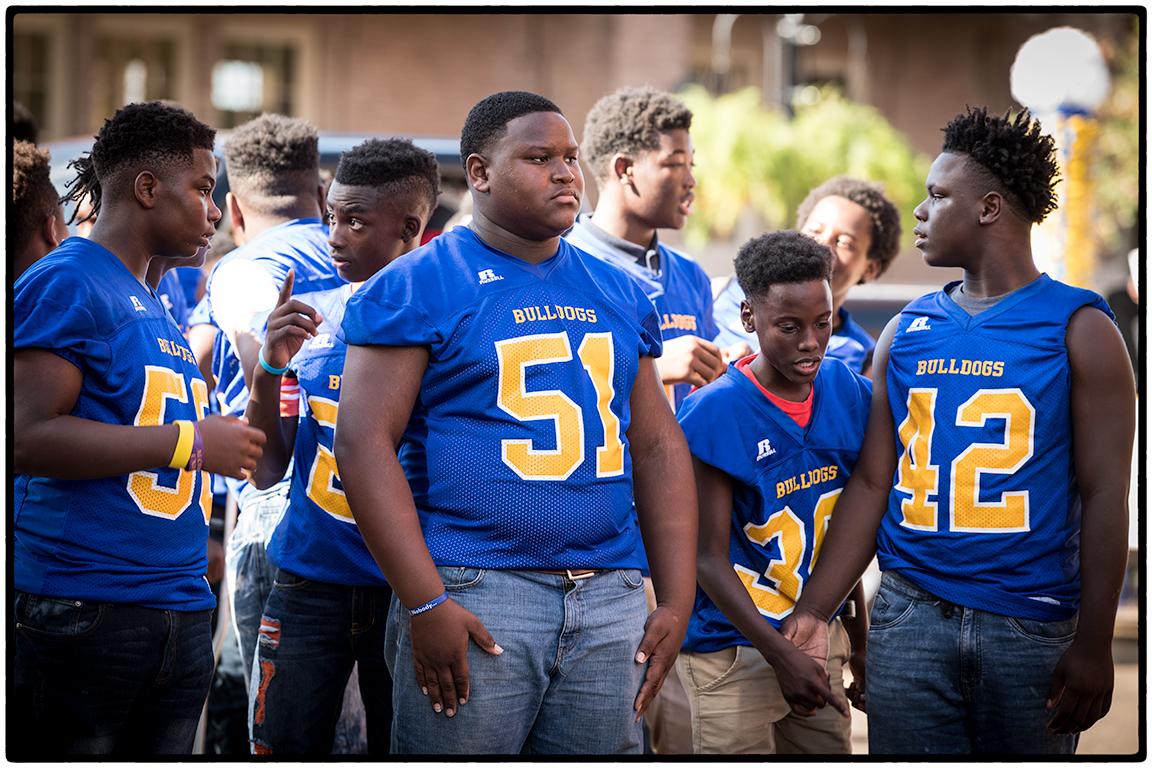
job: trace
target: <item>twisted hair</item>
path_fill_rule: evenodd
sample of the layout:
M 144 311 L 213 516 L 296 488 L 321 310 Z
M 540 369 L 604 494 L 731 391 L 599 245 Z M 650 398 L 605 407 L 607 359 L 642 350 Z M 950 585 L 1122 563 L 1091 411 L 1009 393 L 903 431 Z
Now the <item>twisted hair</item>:
M 440 191 L 440 177 L 439 166 L 434 154 L 416 146 L 409 139 L 399 138 L 370 139 L 342 154 L 335 176 L 335 181 L 347 185 L 389 189 L 390 193 L 397 196 L 410 196 L 425 203 L 429 213 L 435 209 Z
M 467 158 L 473 154 L 483 154 L 506 133 L 508 123 L 518 117 L 539 112 L 551 112 L 562 114 L 561 110 L 547 98 L 526 91 L 504 91 L 487 97 L 479 102 L 470 110 L 461 133 L 460 148 L 462 164 L 467 165 Z
M 130 104 L 116 111 L 112 117 L 106 120 L 96 136 L 92 150 L 69 163 L 68 167 L 77 169 L 77 176 L 68 186 L 63 201 L 78 201 L 88 195 L 92 200 L 92 212 L 85 220 L 98 216 L 105 192 L 117 193 L 119 188 L 132 181 L 140 171 L 147 169 L 161 177 L 167 176 L 177 165 L 191 162 L 196 149 L 213 150 L 216 131 L 198 120 L 187 110 L 157 101 Z M 77 218 L 74 210 L 71 220 Z
M 11 253 L 18 255 L 24 251 L 36 231 L 56 210 L 59 203 L 59 197 L 50 177 L 50 152 L 46 149 L 38 149 L 32 142 L 17 139 L 13 145 L 13 170 L 11 234 Z
M 602 182 L 610 177 L 609 161 L 617 152 L 634 159 L 642 152 L 649 152 L 658 148 L 662 132 L 690 128 L 693 114 L 682 102 L 670 94 L 647 86 L 643 87 L 624 87 L 600 99 L 589 112 L 584 127 L 581 146 L 587 162 L 598 182 Z
M 984 107 L 974 110 L 968 106 L 966 115 L 958 115 L 943 129 L 945 136 L 942 151 L 966 155 L 969 166 L 979 179 L 1002 193 L 1014 211 L 1032 223 L 1039 223 L 1058 206 L 1054 185 L 1059 177 L 1055 143 L 1051 136 L 1042 135 L 1039 121 L 1033 119 L 1029 110 L 1022 111 L 1013 118 L 989 115 Z
M 738 283 L 750 300 L 763 300 L 773 285 L 799 283 L 822 280 L 830 283 L 834 258 L 830 248 L 795 230 L 782 230 L 764 234 L 745 243 L 739 250 L 734 263 Z
M 839 196 L 859 205 L 868 213 L 871 224 L 871 244 L 866 257 L 877 261 L 880 267 L 877 277 L 883 274 L 899 253 L 902 230 L 898 208 L 885 196 L 882 185 L 844 175 L 829 179 L 811 190 L 799 206 L 797 216 L 797 228 L 802 228 L 818 202 L 827 196 Z
M 227 172 L 231 191 L 247 205 L 266 215 L 291 216 L 300 199 L 314 199 L 318 189 L 320 158 L 317 129 L 304 118 L 292 118 L 279 114 L 265 113 L 236 128 L 227 139 L 224 149 Z

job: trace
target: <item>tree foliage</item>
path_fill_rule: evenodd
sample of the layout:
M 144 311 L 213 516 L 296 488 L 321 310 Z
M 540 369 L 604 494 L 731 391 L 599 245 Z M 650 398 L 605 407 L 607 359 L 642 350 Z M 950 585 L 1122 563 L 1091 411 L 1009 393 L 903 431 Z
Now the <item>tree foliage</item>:
M 1131 34 L 1115 42 L 1110 66 L 1112 82 L 1108 98 L 1098 111 L 1099 129 L 1095 170 L 1097 194 L 1099 237 L 1106 249 L 1115 252 L 1131 247 L 1122 239 L 1122 230 L 1135 226 L 1140 191 L 1139 128 L 1141 110 L 1140 91 L 1139 17 L 1133 16 Z
M 686 240 L 700 244 L 714 237 L 731 238 L 741 216 L 750 208 L 772 229 L 795 227 L 796 209 L 809 190 L 834 175 L 847 174 L 883 184 L 887 195 L 907 219 L 903 221 L 905 245 L 911 245 L 912 209 L 923 198 L 923 185 L 931 159 L 914 151 L 906 138 L 892 127 L 874 108 L 849 101 L 832 88 L 824 88 L 816 104 L 797 106 L 794 119 L 761 104 L 761 94 L 755 87 L 713 98 L 702 86 L 691 86 L 678 95 L 693 112 L 692 134 L 697 158 L 697 200 L 685 231 Z

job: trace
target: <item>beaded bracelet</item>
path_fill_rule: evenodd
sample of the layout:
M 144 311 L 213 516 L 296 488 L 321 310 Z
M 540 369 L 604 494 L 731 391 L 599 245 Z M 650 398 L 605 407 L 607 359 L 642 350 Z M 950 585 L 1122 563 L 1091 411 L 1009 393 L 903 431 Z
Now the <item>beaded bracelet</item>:
M 192 421 L 185 420 L 178 420 L 174 423 L 179 427 L 179 436 L 173 456 L 169 464 L 171 468 L 183 469 L 188 465 L 195 437 L 196 431 Z
M 432 600 L 417 608 L 410 610 L 409 612 L 411 616 L 415 616 L 432 609 L 447 600 L 447 594 L 445 592 Z
M 265 359 L 262 346 L 259 351 L 258 358 L 260 364 L 264 370 L 273 375 L 282 375 L 289 370 L 290 365 L 283 368 L 278 369 L 271 366 Z

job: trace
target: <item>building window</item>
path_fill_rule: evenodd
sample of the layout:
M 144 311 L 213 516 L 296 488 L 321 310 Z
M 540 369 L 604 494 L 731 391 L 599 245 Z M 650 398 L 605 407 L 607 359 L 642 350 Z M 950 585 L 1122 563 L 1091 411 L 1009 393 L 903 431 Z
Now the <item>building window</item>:
M 98 130 L 105 119 L 125 104 L 175 98 L 176 68 L 176 43 L 167 39 L 123 38 L 104 36 L 97 39 L 95 67 L 98 75 L 92 79 L 93 93 L 89 123 L 93 131 Z
M 47 34 L 21 34 L 13 33 L 11 53 L 11 75 L 12 97 L 14 101 L 21 102 L 32 114 L 43 134 L 44 129 L 48 122 L 48 90 L 50 51 L 50 40 Z
M 293 107 L 291 95 L 296 73 L 296 54 L 291 46 L 242 43 L 229 43 L 224 45 L 223 58 L 213 66 L 211 90 L 212 104 L 220 111 L 219 128 L 234 128 L 264 112 L 292 115 Z

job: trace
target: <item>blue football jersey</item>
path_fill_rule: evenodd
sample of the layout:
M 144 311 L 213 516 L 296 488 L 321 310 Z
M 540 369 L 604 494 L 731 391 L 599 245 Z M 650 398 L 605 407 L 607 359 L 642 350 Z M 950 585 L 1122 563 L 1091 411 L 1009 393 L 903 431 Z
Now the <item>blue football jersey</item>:
M 871 382 L 851 371 L 840 361 L 825 358 L 815 380 L 812 413 L 807 427 L 802 428 L 732 363 L 721 378 L 688 396 L 677 415 L 693 456 L 732 477 L 733 503 L 729 559 L 761 615 L 775 628 L 790 614 L 818 557 L 825 532 L 841 492 L 856 464 L 870 410 Z M 714 652 L 733 645 L 751 645 L 699 586 L 682 650 L 694 652 Z
M 207 298 L 211 309 L 220 267 L 234 260 L 243 259 L 251 260 L 266 270 L 278 288 L 282 287 L 289 269 L 295 270 L 293 294 L 332 289 L 348 284 L 338 274 L 331 260 L 327 227 L 317 218 L 292 220 L 263 231 L 250 241 L 230 252 L 218 262 L 207 282 Z M 222 330 L 217 333 L 213 354 L 212 370 L 216 380 L 215 393 L 224 415 L 242 415 L 246 408 L 249 395 L 241 370 L 239 357 L 227 335 Z M 228 487 L 237 497 L 241 505 L 252 489 L 248 482 L 227 478 Z M 215 319 L 216 311 L 212 309 L 213 323 L 219 326 Z
M 384 586 L 386 582 L 358 530 L 339 479 L 333 448 L 346 346 L 338 335 L 346 303 L 352 292 L 352 285 L 346 285 L 332 290 L 294 295 L 294 299 L 314 308 L 323 318 L 315 336 L 306 340 L 289 365 L 300 385 L 300 409 L 293 455 L 293 470 L 286 512 L 270 540 L 269 554 L 278 566 L 298 576 L 324 582 L 360 586 Z M 268 312 L 253 321 L 266 324 Z
M 1082 306 L 1094 306 L 1112 316 L 1104 300 L 1092 291 L 1069 287 L 1044 275 L 985 311 L 971 317 L 943 291 L 920 298 L 903 309 L 891 346 L 887 371 L 888 396 L 896 428 L 898 463 L 889 505 L 878 536 L 880 568 L 894 570 L 925 589 L 953 603 L 1020 618 L 1045 621 L 1068 618 L 1078 610 L 1080 587 L 1079 560 L 1080 502 L 1071 449 L 1070 376 L 1065 337 L 1069 317 Z
M 170 269 L 162 276 L 156 291 L 162 303 L 171 315 L 174 321 L 183 333 L 187 333 L 189 326 L 189 310 L 185 295 L 177 273 L 177 269 Z
M 826 351 L 826 357 L 841 360 L 855 372 L 861 373 L 870 365 L 876 341 L 866 330 L 852 319 L 850 313 L 842 306 L 837 313 L 840 320 L 839 326 L 830 338 Z M 740 304 L 746 297 L 734 276 L 714 300 L 713 311 L 719 334 L 713 338 L 716 344 L 724 348 L 741 341 L 747 343 L 754 352 L 759 352 L 759 341 L 755 334 L 744 330 L 740 317 Z
M 95 480 L 59 480 L 17 474 L 14 484 L 14 583 L 17 589 L 40 595 L 184 610 L 205 610 L 216 604 L 205 577 L 210 494 L 207 474 L 163 467 Z M 83 375 L 82 387 L 72 416 L 111 424 L 149 426 L 203 418 L 209 411 L 207 388 L 184 338 L 157 295 L 137 279 L 115 255 L 92 241 L 73 237 L 28 269 L 15 284 L 13 349 L 48 349 L 76 366 Z
M 581 221 L 565 236 L 569 242 L 584 251 L 623 270 L 639 283 L 648 297 L 654 304 L 660 317 L 660 328 L 663 342 L 688 334 L 711 340 L 719 333 L 712 316 L 712 297 L 710 280 L 706 273 L 691 256 L 658 242 L 660 272 L 654 273 L 591 232 Z M 690 383 L 665 386 L 674 410 L 693 388 Z
M 349 300 L 341 330 L 349 345 L 427 346 L 431 356 L 401 453 L 432 557 L 437 564 L 509 569 L 638 568 L 627 431 L 630 421 L 629 399 L 641 357 L 661 353 L 659 321 L 650 299 L 624 272 L 591 257 L 561 240 L 556 254 L 536 266 L 488 246 L 468 228 L 458 227 L 395 261 L 364 284 Z

